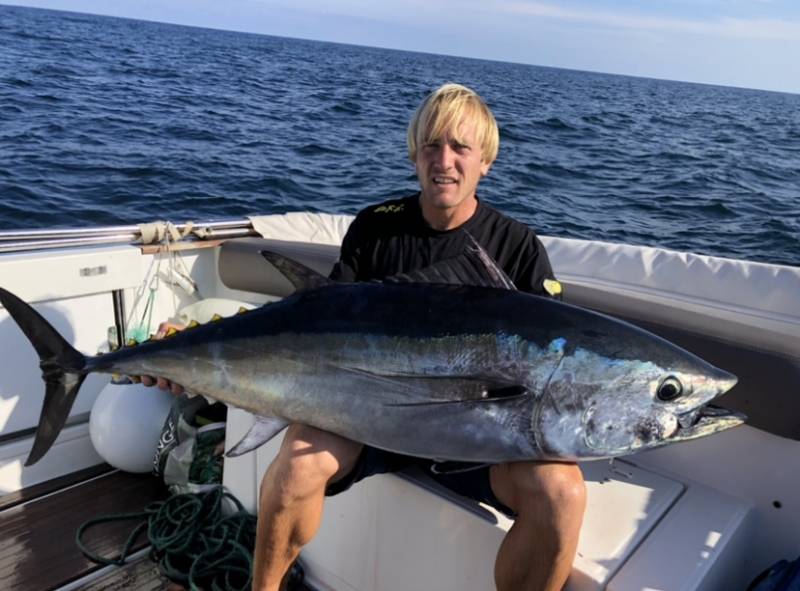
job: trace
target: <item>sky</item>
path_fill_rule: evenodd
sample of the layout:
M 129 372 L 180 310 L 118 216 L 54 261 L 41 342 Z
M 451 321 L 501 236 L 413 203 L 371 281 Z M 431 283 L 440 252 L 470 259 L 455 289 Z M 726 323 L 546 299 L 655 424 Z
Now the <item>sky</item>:
M 82 0 L 2 0 L 9 4 L 74 11 L 307 39 L 311 39 L 609 73 L 800 93 L 800 0 L 545 0 L 337 0 Z

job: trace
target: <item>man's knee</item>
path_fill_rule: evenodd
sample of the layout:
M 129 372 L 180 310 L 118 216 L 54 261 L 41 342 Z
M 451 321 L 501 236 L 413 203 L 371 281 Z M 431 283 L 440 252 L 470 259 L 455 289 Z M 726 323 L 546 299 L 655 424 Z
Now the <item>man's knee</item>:
M 300 496 L 324 490 L 328 483 L 352 470 L 362 449 L 362 445 L 334 434 L 301 424 L 293 424 L 288 427 L 280 449 L 264 477 L 262 484 L 262 493 L 265 488 L 277 489 L 283 496 Z
M 538 510 L 555 511 L 582 516 L 586 506 L 586 489 L 581 470 L 577 464 L 549 462 L 516 462 L 493 467 L 491 475 L 493 489 L 498 498 L 519 514 Z

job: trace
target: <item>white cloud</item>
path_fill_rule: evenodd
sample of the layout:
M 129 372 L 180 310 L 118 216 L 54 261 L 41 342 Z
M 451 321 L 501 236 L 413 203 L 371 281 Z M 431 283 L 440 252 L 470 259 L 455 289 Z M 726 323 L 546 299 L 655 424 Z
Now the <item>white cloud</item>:
M 500 1 L 494 6 L 505 13 L 569 21 L 576 21 L 617 28 L 717 36 L 751 39 L 800 41 L 800 21 L 782 20 L 766 18 L 744 18 L 722 17 L 712 20 L 695 20 L 679 18 L 631 15 L 593 10 L 570 10 L 549 3 L 517 1 Z

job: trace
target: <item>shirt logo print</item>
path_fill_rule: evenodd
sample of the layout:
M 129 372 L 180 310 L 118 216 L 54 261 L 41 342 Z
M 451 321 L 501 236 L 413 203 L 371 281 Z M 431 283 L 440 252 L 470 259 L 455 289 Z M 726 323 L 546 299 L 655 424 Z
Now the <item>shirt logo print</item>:
M 395 213 L 403 211 L 404 207 L 404 204 L 395 205 L 394 203 L 389 205 L 385 205 L 377 207 L 374 211 L 376 213 Z

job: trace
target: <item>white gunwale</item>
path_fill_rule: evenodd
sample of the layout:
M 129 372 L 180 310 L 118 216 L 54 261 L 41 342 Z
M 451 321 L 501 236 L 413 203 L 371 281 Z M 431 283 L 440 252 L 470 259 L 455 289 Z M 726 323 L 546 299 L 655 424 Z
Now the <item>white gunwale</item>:
M 752 577 L 778 558 L 792 558 L 800 554 L 800 508 L 794 500 L 800 485 L 800 431 L 787 438 L 749 425 L 705 439 L 630 456 L 621 462 L 585 464 L 591 503 L 570 590 L 659 588 L 672 589 L 743 589 Z M 416 588 L 483 589 L 490 583 L 494 551 L 511 522 L 504 516 L 444 493 L 414 473 L 376 477 L 329 501 L 322 530 L 303 555 L 311 583 L 321 589 L 372 591 Z M 754 348 L 783 359 L 797 371 L 800 366 L 800 309 L 790 303 L 800 301 L 800 269 L 635 247 L 545 238 L 556 272 L 587 304 L 602 297 L 648 322 L 687 321 L 701 334 L 697 316 L 718 327 L 723 341 L 752 343 Z M 181 250 L 141 247 L 132 225 L 77 233 L 62 230 L 0 234 L 0 247 L 27 243 L 15 252 L 0 252 L 0 285 L 31 301 L 85 353 L 94 353 L 106 342 L 113 320 L 111 292 L 123 292 L 129 318 L 142 312 L 142 286 L 159 261 L 179 255 L 204 298 L 226 298 L 261 304 L 271 295 L 226 287 L 219 275 L 220 244 L 228 235 L 251 235 L 253 224 L 247 220 L 223 222 L 209 236 L 220 242 L 185 244 Z M 103 379 L 83 391 L 73 414 L 80 422 L 65 429 L 53 450 L 34 468 L 21 468 L 32 437 L 8 438 L 0 445 L 0 495 L 98 463 L 83 422 Z M 0 371 L 0 422 L 4 436 L 35 427 L 42 394 L 38 360 L 0 308 L 0 353 L 16 370 L 12 377 Z M 333 245 L 348 221 L 337 216 L 291 215 L 266 218 L 267 237 L 283 241 Z M 258 483 L 278 444 L 275 440 L 252 454 L 226 461 L 225 482 L 249 509 L 254 510 Z M 154 301 L 153 318 L 170 318 L 196 298 L 163 281 Z M 617 263 L 633 256 L 659 263 L 643 281 Z M 228 447 L 237 441 L 251 420 L 246 412 L 229 413 Z M 778 412 L 797 413 L 798 382 L 790 375 Z M 123 243 L 46 246 L 41 241 L 123 237 Z M 662 284 L 678 277 L 691 280 L 670 291 Z M 596 264 L 602 260 L 617 262 L 611 276 Z M 714 280 L 724 283 L 724 289 L 714 296 Z M 776 400 L 774 392 L 763 392 L 764 401 Z M 669 278 L 659 283 L 665 263 Z

